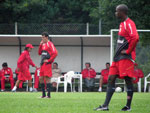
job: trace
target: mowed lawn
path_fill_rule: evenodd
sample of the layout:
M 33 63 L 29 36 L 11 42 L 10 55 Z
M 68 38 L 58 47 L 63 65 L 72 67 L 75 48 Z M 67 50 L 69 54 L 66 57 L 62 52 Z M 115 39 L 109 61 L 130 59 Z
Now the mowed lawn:
M 115 93 L 110 104 L 109 109 L 111 110 L 107 111 L 93 111 L 93 109 L 103 103 L 103 102 L 105 98 L 105 93 L 100 93 L 96 92 L 92 93 L 57 93 L 53 92 L 52 94 L 52 98 L 50 99 L 43 98 L 45 99 L 38 98 L 41 96 L 41 92 L 36 93 L 24 92 L 18 92 L 14 93 L 10 92 L 0 92 L 0 113 L 124 113 L 124 112 L 119 110 L 125 105 L 126 101 L 126 93 Z M 132 105 L 132 109 L 131 113 L 150 113 L 150 93 L 134 93 L 134 96 Z

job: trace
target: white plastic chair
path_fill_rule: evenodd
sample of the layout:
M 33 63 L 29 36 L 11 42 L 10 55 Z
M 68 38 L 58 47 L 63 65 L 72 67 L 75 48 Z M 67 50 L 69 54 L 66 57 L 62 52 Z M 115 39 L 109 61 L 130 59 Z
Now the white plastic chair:
M 67 88 L 68 82 L 70 84 L 71 88 L 71 93 L 72 91 L 72 79 L 74 75 L 74 71 L 70 71 L 65 74 L 63 75 L 65 76 L 58 77 L 57 88 L 56 92 L 57 91 L 58 93 L 58 88 L 60 83 L 63 83 L 64 85 L 64 92 L 67 92 Z M 64 81 L 61 81 L 61 78 L 64 78 Z
M 64 84 L 65 84 L 65 78 L 64 76 L 60 76 L 59 78 L 58 76 L 57 87 L 56 92 L 58 92 L 59 84 Z M 64 85 L 64 89 L 65 89 L 65 85 Z M 62 80 L 63 78 L 64 80 Z
M 147 84 L 150 84 L 150 80 L 149 82 L 148 79 L 150 76 L 150 72 L 144 79 L 144 92 L 146 92 Z M 150 85 L 149 87 L 149 92 L 150 90 Z

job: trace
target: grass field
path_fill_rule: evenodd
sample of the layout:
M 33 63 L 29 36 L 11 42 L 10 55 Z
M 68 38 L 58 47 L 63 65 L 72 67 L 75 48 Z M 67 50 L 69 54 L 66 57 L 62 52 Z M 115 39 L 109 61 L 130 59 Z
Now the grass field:
M 22 92 L 10 93 L 12 92 L 0 92 L 0 113 L 100 113 L 122 113 L 124 112 L 119 110 L 125 105 L 126 101 L 126 93 L 115 93 L 110 104 L 109 109 L 111 110 L 107 111 L 93 111 L 93 107 L 94 108 L 98 106 L 103 103 L 105 97 L 105 93 L 97 93 L 99 92 L 91 93 L 57 93 L 53 92 L 52 94 L 52 98 L 50 99 L 43 98 L 45 99 L 43 99 L 37 98 L 41 96 L 41 92 L 36 93 Z M 132 105 L 132 109 L 131 113 L 150 113 L 150 93 L 135 93 Z

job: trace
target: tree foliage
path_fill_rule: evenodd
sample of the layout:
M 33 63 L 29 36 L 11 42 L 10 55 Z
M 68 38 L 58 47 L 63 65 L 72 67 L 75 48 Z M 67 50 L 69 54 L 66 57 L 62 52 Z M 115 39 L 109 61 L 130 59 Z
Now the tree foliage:
M 138 29 L 149 29 L 150 27 L 150 1 L 148 0 L 138 0 L 134 1 L 130 0 L 1 0 L 0 3 L 0 15 L 1 13 L 0 19 L 0 23 L 12 23 L 16 22 L 25 23 L 86 23 L 88 22 L 94 24 L 98 24 L 100 18 L 102 21 L 102 26 L 104 30 L 103 34 L 104 33 L 108 33 L 109 30 L 113 28 L 118 28 L 119 23 L 114 14 L 116 6 L 120 4 L 126 4 L 129 8 L 129 17 L 134 20 L 136 24 Z

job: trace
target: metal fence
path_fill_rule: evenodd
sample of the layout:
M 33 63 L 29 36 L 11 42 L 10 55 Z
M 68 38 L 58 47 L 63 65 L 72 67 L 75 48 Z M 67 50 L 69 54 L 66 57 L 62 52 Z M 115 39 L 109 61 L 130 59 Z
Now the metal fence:
M 99 25 L 85 24 L 39 24 L 35 23 L 29 24 L 19 23 L 15 23 L 13 24 L 0 24 L 0 34 L 40 34 L 44 31 L 50 32 L 48 33 L 51 35 L 83 35 L 88 34 L 90 35 L 95 34 L 99 34 Z

